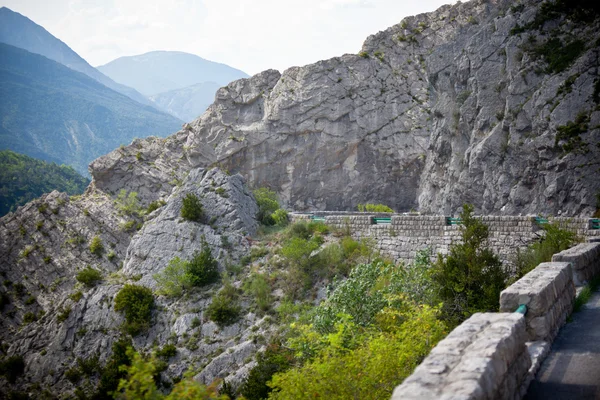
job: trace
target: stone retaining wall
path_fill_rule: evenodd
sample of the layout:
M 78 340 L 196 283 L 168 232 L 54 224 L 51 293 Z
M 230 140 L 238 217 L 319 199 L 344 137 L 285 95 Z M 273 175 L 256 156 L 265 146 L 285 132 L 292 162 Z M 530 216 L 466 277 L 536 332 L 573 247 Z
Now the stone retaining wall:
M 523 315 L 512 313 L 476 313 L 455 329 L 431 351 L 428 356 L 402 384 L 396 388 L 392 396 L 392 400 L 455 399 L 518 399 L 531 362 L 525 343 L 527 335 Z
M 600 243 L 581 243 L 581 244 L 556 254 L 552 258 L 552 262 L 567 262 L 571 263 L 573 270 L 573 280 L 576 286 L 581 286 L 600 273 Z
M 551 342 L 572 311 L 575 295 L 575 286 L 573 282 L 571 264 L 567 262 L 549 262 L 541 264 L 502 292 L 500 296 L 500 312 L 514 312 L 520 304 L 527 305 L 526 326 L 529 341 L 543 340 Z
M 355 238 L 373 237 L 376 241 L 376 248 L 384 255 L 396 261 L 402 260 L 407 261 L 414 259 L 417 251 L 429 247 L 434 255 L 439 253 L 447 254 L 451 243 L 460 240 L 460 231 L 458 225 L 447 225 L 446 216 L 429 216 L 374 213 L 338 212 L 316 212 L 312 213 L 290 213 L 292 221 L 304 220 L 309 221 L 312 215 L 324 218 L 326 224 L 338 229 L 346 229 Z M 489 247 L 504 260 L 509 260 L 518 248 L 523 248 L 541 236 L 541 228 L 535 221 L 534 217 L 526 216 L 482 216 L 482 220 L 489 228 Z M 583 218 L 550 218 L 550 222 L 556 222 L 586 238 L 600 238 L 600 230 L 591 230 L 589 219 Z M 379 218 L 383 217 L 391 218 L 391 223 L 377 225 L 372 223 L 375 217 Z
M 500 294 L 500 313 L 483 313 L 474 315 L 454 330 L 432 350 L 428 356 L 403 383 L 396 388 L 392 400 L 409 399 L 522 399 L 558 332 L 572 311 L 576 293 L 574 277 L 581 283 L 595 277 L 600 270 L 600 243 L 584 243 L 555 255 L 552 262 L 542 263 Z M 528 306 L 526 316 L 514 312 L 521 303 Z

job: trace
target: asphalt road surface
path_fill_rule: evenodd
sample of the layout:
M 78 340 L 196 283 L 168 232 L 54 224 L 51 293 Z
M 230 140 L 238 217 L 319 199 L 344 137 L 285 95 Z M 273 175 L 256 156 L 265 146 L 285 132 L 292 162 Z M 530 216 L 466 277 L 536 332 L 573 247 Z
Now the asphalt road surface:
M 572 322 L 567 323 L 560 331 L 552 346 L 551 351 L 543 363 L 535 379 L 531 384 L 525 397 L 526 400 L 561 400 L 600 399 L 600 292 L 596 292 L 578 313 L 572 315 Z

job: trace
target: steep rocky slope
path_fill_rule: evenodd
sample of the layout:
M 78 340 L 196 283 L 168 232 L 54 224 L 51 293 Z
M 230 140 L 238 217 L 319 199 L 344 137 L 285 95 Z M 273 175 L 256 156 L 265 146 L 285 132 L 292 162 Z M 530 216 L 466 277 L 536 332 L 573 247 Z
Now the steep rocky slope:
M 598 22 L 582 22 L 563 14 L 554 14 L 536 27 L 520 29 L 536 19 L 541 2 L 532 0 L 523 2 L 474 0 L 410 18 L 367 39 L 359 55 L 346 55 L 303 67 L 290 68 L 281 74 L 273 69 L 232 83 L 218 91 L 215 102 L 206 113 L 170 139 L 170 143 L 184 159 L 180 161 L 167 152 L 158 152 L 153 160 L 166 166 L 162 173 L 166 178 L 176 160 L 181 169 L 217 164 L 246 176 L 252 186 L 269 185 L 280 193 L 283 200 L 293 209 L 350 209 L 365 201 L 384 202 L 401 211 L 414 208 L 433 213 L 452 213 L 465 202 L 474 203 L 479 212 L 499 214 L 540 213 L 550 214 L 587 215 L 595 209 L 595 195 L 600 189 L 597 160 L 600 113 L 598 109 Z M 146 166 L 119 162 L 114 152 L 93 162 L 91 172 L 99 187 L 112 191 L 129 182 L 136 186 L 148 176 Z M 551 54 L 566 53 L 567 60 L 556 68 Z M 567 140 L 556 140 L 562 129 Z
M 26 367 L 24 379 L 18 381 L 16 388 L 33 388 L 27 384 L 34 382 L 55 394 L 71 392 L 79 386 L 65 371 L 77 365 L 76 359 L 92 359 L 97 355 L 102 365 L 110 357 L 112 344 L 121 337 L 123 316 L 114 310 L 113 299 L 126 282 L 155 287 L 153 274 L 162 270 L 174 256 L 186 259 L 208 245 L 221 270 L 229 263 L 237 263 L 250 246 L 247 236 L 255 233 L 257 226 L 255 218 L 258 209 L 241 176 L 229 176 L 217 169 L 208 170 L 194 169 L 165 200 L 165 204 L 145 217 L 123 213 L 122 205 L 91 185 L 83 196 L 70 198 L 64 194 L 53 192 L 0 219 L 0 273 L 4 280 L 0 288 L 3 309 L 0 321 L 0 337 L 4 354 L 23 356 Z M 205 309 L 220 285 L 212 285 L 175 300 L 164 297 L 157 298 L 157 309 L 149 330 L 135 337 L 134 344 L 138 349 L 149 349 L 155 344 L 173 343 L 179 348 L 166 373 L 170 376 L 179 376 L 191 366 L 204 365 L 199 378 L 209 383 L 218 376 L 228 376 L 231 382 L 239 382 L 252 364 L 252 356 L 261 345 L 255 338 L 269 328 L 262 326 L 263 320 L 248 310 L 238 322 L 221 329 L 205 316 Z M 179 217 L 183 196 L 193 192 L 200 198 L 205 210 L 202 222 L 186 221 Z M 103 281 L 92 287 L 87 287 L 75 279 L 78 272 L 90 266 L 102 273 Z M 95 254 L 89 247 L 96 236 L 102 244 L 104 250 Z M 137 233 L 134 225 L 142 227 Z
M 94 180 L 84 195 L 77 199 L 53 192 L 0 219 L 0 270 L 4 280 L 0 290 L 4 309 L 0 321 L 3 354 L 24 356 L 25 374 L 14 387 L 31 389 L 33 382 L 56 393 L 72 393 L 77 387 L 66 377 L 78 358 L 89 359 L 98 353 L 101 364 L 110 357 L 112 344 L 121 336 L 122 315 L 114 311 L 114 297 L 126 282 L 156 288 L 154 276 L 174 257 L 187 258 L 206 244 L 218 260 L 220 271 L 247 253 L 257 226 L 255 203 L 241 175 L 250 187 L 269 186 L 278 191 L 284 201 L 296 210 L 354 208 L 358 202 L 384 202 L 400 210 L 414 207 L 429 213 L 452 213 L 464 202 L 473 202 L 480 212 L 491 214 L 541 213 L 587 215 L 595 209 L 595 195 L 600 191 L 599 164 L 600 86 L 598 78 L 599 21 L 575 22 L 562 14 L 547 15 L 538 2 L 474 1 L 410 18 L 367 39 L 359 55 L 346 55 L 282 73 L 271 70 L 229 84 L 217 92 L 216 100 L 201 117 L 166 139 L 139 139 L 94 161 L 89 167 Z M 260 335 L 268 336 L 274 327 L 242 303 L 243 318 L 223 329 L 206 318 L 206 308 L 220 285 L 213 285 L 176 300 L 159 297 L 150 330 L 134 338 L 135 348 L 147 352 L 155 344 L 175 343 L 177 351 L 164 374 L 178 378 L 190 365 L 197 369 L 197 378 L 207 383 L 219 376 L 238 383 L 253 364 L 252 356 L 261 346 Z M 143 208 L 160 199 L 166 203 L 146 216 L 129 215 L 118 198 L 121 191 L 136 192 Z M 200 223 L 179 218 L 183 197 L 191 192 L 200 197 L 207 215 Z M 103 272 L 103 282 L 85 289 L 74 277 L 88 264 Z M 95 256 L 89 247 L 93 240 L 103 242 L 105 251 Z

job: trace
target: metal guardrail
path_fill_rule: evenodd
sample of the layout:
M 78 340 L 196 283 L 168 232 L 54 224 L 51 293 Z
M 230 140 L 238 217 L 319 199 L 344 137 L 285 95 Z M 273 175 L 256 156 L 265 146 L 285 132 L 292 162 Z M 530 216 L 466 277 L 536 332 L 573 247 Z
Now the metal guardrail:
M 449 225 L 458 225 L 462 224 L 462 222 L 461 218 L 447 217 L 446 218 L 446 224 Z
M 391 224 L 391 217 L 381 217 L 379 218 L 375 217 L 373 218 L 372 219 L 372 223 L 377 225 L 378 224 Z
M 596 230 L 600 229 L 600 219 L 590 219 L 590 221 L 589 225 L 590 229 L 592 229 Z
M 520 304 L 516 310 L 515 309 L 515 313 L 519 313 L 525 315 L 526 315 L 527 311 L 527 306 L 524 304 Z
M 319 216 L 313 215 L 309 217 L 311 218 L 310 219 L 315 222 L 325 222 L 326 220 L 327 219 L 323 216 Z
M 535 217 L 534 220 L 538 225 L 548 224 L 548 219 L 546 218 L 539 217 Z

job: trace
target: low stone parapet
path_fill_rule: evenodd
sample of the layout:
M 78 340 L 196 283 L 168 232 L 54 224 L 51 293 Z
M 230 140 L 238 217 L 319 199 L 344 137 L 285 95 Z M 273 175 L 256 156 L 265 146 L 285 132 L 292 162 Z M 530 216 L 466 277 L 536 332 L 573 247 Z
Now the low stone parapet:
M 552 262 L 567 262 L 571 263 L 573 270 L 573 279 L 575 286 L 582 286 L 587 282 L 592 279 L 600 273 L 600 243 L 583 243 L 553 255 Z
M 531 365 L 531 360 L 525 344 L 527 337 L 524 315 L 516 313 L 476 313 L 455 329 L 431 351 L 428 356 L 403 383 L 394 390 L 392 400 L 453 399 L 519 399 Z
M 550 262 L 541 264 L 502 292 L 500 296 L 500 312 L 514 312 L 520 304 L 525 304 L 527 308 L 526 321 L 526 328 L 528 335 L 528 340 L 532 341 L 543 340 L 551 342 L 560 328 L 566 321 L 567 317 L 572 311 L 575 295 L 575 287 L 573 283 L 571 263 L 566 262 Z

